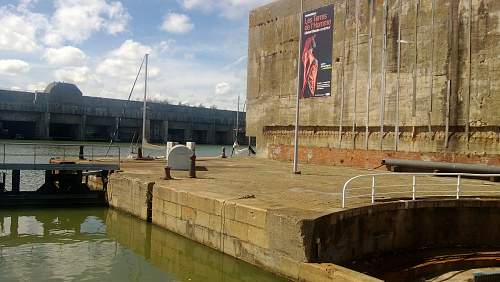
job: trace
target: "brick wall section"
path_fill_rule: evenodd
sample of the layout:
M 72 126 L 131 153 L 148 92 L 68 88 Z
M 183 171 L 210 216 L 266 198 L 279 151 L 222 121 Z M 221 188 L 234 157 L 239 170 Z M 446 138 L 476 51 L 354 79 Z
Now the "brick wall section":
M 329 165 L 341 165 L 368 168 L 374 168 L 380 166 L 382 158 L 390 158 L 414 160 L 437 161 L 457 163 L 483 164 L 500 166 L 500 158 L 496 155 L 485 155 L 481 156 L 450 153 L 427 153 L 407 152 L 385 151 L 354 149 L 341 149 L 318 147 L 299 147 L 299 162 Z M 287 145 L 270 145 L 268 151 L 268 157 L 272 159 L 289 161 L 293 160 L 293 146 Z

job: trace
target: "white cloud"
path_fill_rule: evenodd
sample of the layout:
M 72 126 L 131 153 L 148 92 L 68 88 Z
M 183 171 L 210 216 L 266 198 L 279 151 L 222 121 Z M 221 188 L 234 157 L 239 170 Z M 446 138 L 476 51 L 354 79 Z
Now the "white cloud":
M 71 46 L 65 46 L 60 48 L 48 48 L 45 52 L 43 56 L 46 61 L 50 64 L 53 65 L 70 66 L 74 66 L 83 64 L 86 58 L 87 57 L 83 51 L 75 47 Z
M 46 32 L 44 40 L 46 44 L 53 46 L 59 46 L 65 42 L 80 43 L 89 38 L 93 32 L 101 31 L 105 31 L 110 34 L 116 34 L 124 31 L 128 23 L 130 16 L 124 8 L 121 2 L 109 2 L 105 0 L 58 0 L 55 2 L 56 10 L 51 18 L 51 25 Z
M 194 24 L 193 24 L 188 16 L 183 14 L 174 13 L 170 13 L 166 15 L 166 16 L 161 27 L 162 29 L 163 30 L 172 33 L 181 34 L 190 32 L 194 28 Z
M 15 10 L 8 6 L 0 7 L 0 50 L 6 50 L 20 52 L 32 52 L 38 49 L 39 47 L 36 39 L 37 35 L 47 24 L 46 18 L 39 14 L 31 13 L 27 11 L 23 11 L 20 7 L 21 12 Z
M 20 60 L 0 60 L 0 73 L 8 75 L 16 75 L 28 72 L 30 70 L 30 66 L 27 62 Z
M 195 9 L 200 10 L 206 12 L 218 12 L 220 16 L 231 19 L 239 19 L 247 15 L 250 10 L 259 6 L 272 2 L 274 0 L 178 0 L 184 8 L 190 10 Z
M 49 84 L 46 82 L 35 82 L 37 83 L 32 83 L 28 84 L 27 89 L 29 91 L 43 91 L 46 87 Z
M 69 82 L 77 84 L 79 83 L 83 83 L 87 81 L 91 78 L 91 73 L 89 68 L 85 66 L 83 67 L 68 67 L 56 70 L 54 73 L 54 77 L 57 79 L 55 80 Z
M 136 74 L 142 59 L 146 53 L 152 53 L 152 48 L 148 46 L 132 40 L 126 40 L 120 47 L 109 52 L 105 59 L 98 65 L 96 70 L 98 74 L 110 77 L 128 79 L 130 80 L 135 78 Z M 155 72 L 154 68 L 147 70 Z
M 228 94 L 231 89 L 229 83 L 225 82 L 220 82 L 215 85 L 215 93 L 218 95 L 223 95 Z

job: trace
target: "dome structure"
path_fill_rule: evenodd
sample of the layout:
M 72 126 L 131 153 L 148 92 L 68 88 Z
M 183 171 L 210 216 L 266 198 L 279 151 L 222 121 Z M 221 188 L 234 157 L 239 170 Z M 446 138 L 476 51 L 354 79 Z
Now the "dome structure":
M 45 88 L 44 92 L 48 94 L 50 103 L 63 104 L 80 104 L 83 95 L 79 88 L 75 84 L 60 82 L 52 82 Z
M 81 96 L 83 95 L 79 88 L 74 84 L 61 82 L 52 82 L 45 88 L 44 92 L 53 95 L 55 95 L 60 96 L 58 95 L 67 96 Z

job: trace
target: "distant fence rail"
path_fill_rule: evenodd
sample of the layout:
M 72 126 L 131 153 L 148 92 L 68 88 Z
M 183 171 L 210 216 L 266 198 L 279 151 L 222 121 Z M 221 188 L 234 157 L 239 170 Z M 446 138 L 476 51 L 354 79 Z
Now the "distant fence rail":
M 104 159 L 108 159 L 111 163 L 120 165 L 121 161 L 121 149 L 118 145 L 90 144 L 62 144 L 40 143 L 15 143 L 0 143 L 0 155 L 2 164 L 13 163 L 36 164 L 46 164 L 52 159 L 56 159 L 64 161 L 73 161 L 78 159 L 82 156 L 91 164 Z
M 445 197 L 458 199 L 462 196 L 500 196 L 500 184 L 492 182 L 484 183 L 480 183 L 477 179 L 489 178 L 495 180 L 500 178 L 500 174 L 455 173 L 378 173 L 376 174 L 366 174 L 353 177 L 346 181 L 342 189 L 342 208 L 346 208 L 348 199 L 356 199 L 362 202 L 370 201 L 372 204 L 379 200 L 389 201 L 404 198 L 415 200 L 420 197 Z M 452 189 L 445 189 L 445 187 L 452 187 Z M 353 187 L 356 182 L 358 185 Z M 467 179 L 466 183 L 463 178 Z

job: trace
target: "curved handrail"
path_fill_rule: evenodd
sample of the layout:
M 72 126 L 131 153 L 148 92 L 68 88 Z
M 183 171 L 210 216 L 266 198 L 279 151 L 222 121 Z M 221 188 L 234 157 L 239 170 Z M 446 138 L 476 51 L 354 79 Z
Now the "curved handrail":
M 468 173 L 407 173 L 403 172 L 401 173 L 387 172 L 389 173 L 384 173 L 364 174 L 355 176 L 347 180 L 344 184 L 342 190 L 342 208 L 345 208 L 346 194 L 348 186 L 352 181 L 359 178 L 368 177 L 372 177 L 372 184 L 371 189 L 372 203 L 374 203 L 375 195 L 375 178 L 378 176 L 394 175 L 395 176 L 403 176 L 407 175 L 412 176 L 412 199 L 415 200 L 416 186 L 416 176 L 457 176 L 457 191 L 456 198 L 458 199 L 460 195 L 461 178 L 462 176 L 471 177 L 500 177 L 500 174 L 490 174 Z

